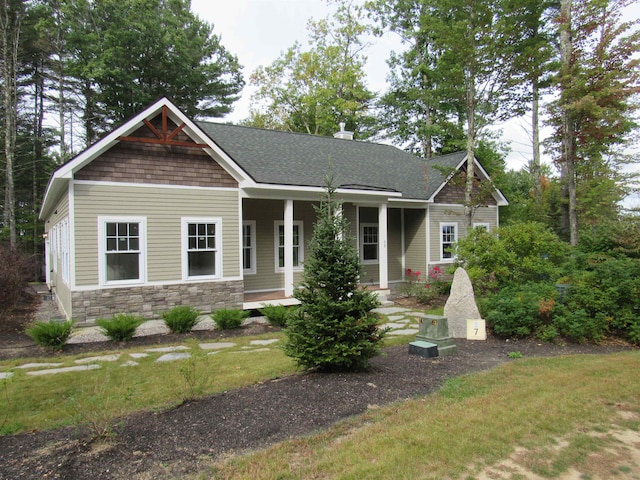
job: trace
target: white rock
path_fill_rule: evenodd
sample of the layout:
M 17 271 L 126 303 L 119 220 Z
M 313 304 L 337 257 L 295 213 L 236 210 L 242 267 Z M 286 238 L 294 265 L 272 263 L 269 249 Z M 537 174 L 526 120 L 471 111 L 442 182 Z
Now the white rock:
M 58 368 L 52 369 L 40 370 L 25 372 L 28 374 L 26 375 L 37 376 L 53 374 L 71 372 L 84 371 L 98 369 L 102 367 L 98 364 L 91 364 L 87 365 L 80 365 L 68 367 Z
M 455 271 L 451 288 L 451 292 L 444 308 L 444 316 L 448 319 L 449 335 L 454 338 L 466 338 L 467 320 L 472 319 L 481 319 L 480 314 L 476 304 L 473 288 L 469 277 L 466 271 L 460 267 Z
M 120 354 L 113 354 L 111 355 L 106 355 L 90 357 L 74 360 L 76 361 L 73 363 L 82 364 L 98 362 L 113 362 L 119 359 Z
M 164 355 L 163 355 L 156 360 L 156 362 L 165 362 L 178 360 L 190 358 L 191 357 L 191 353 L 177 353 L 173 352 L 175 353 L 168 353 Z

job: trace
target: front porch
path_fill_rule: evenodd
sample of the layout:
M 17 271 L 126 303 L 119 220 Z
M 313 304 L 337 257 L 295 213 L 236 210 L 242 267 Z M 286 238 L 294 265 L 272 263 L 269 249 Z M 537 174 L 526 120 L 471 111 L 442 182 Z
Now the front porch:
M 256 310 L 261 308 L 266 305 L 286 305 L 284 306 L 297 305 L 300 303 L 295 297 L 287 297 L 284 290 L 276 290 L 278 291 L 258 292 L 245 292 L 244 295 L 243 310 Z M 391 293 L 391 290 L 387 288 L 381 288 L 379 284 L 375 284 L 373 285 L 367 285 L 362 287 L 369 290 L 373 290 L 378 296 L 381 302 L 385 302 Z

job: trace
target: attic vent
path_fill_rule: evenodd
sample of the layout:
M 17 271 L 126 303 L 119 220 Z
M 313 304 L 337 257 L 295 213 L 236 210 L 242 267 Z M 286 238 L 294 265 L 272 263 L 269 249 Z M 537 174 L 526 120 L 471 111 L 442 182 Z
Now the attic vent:
M 353 140 L 353 132 L 344 130 L 345 124 L 346 123 L 342 122 L 338 125 L 340 125 L 340 131 L 333 134 L 334 138 Z

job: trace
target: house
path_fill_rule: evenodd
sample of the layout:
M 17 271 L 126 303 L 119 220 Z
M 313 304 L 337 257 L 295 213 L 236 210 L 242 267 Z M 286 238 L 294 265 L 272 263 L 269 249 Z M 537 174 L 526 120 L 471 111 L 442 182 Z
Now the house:
M 341 200 L 364 265 L 363 283 L 385 292 L 396 283 L 404 281 L 406 268 L 427 271 L 430 267 L 453 262 L 448 249 L 466 230 L 460 193 L 434 164 L 453 169 L 465 168 L 465 153 L 456 153 L 425 161 L 394 147 L 351 140 L 344 130 L 331 138 L 190 120 L 167 99 L 162 99 L 117 128 L 53 173 L 46 190 L 40 215 L 45 224 L 45 246 L 47 281 L 65 317 L 85 322 L 123 312 L 137 313 L 151 319 L 175 305 L 184 304 L 205 312 L 220 308 L 256 308 L 265 302 L 295 303 L 292 294 L 300 276 L 315 220 L 314 204 L 319 202 L 330 169 L 337 179 L 337 197 Z M 499 190 L 494 190 L 488 203 L 475 212 L 474 222 L 493 230 L 499 223 L 499 206 L 508 204 Z M 478 164 L 476 176 L 489 178 Z

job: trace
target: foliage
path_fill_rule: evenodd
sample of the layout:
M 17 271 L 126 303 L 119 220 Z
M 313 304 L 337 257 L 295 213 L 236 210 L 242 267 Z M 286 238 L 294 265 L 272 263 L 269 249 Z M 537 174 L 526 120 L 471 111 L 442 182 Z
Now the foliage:
M 200 314 L 198 311 L 188 306 L 175 306 L 170 310 L 163 313 L 162 317 L 166 326 L 169 328 L 172 333 L 187 333 L 191 331 L 195 325 L 199 322 L 198 318 Z
M 365 138 L 370 135 L 365 128 L 373 122 L 366 111 L 375 95 L 365 87 L 364 63 L 366 59 L 362 55 L 363 44 L 360 38 L 365 31 L 362 21 L 362 15 L 359 8 L 353 5 L 343 4 L 337 10 L 332 20 L 309 21 L 310 38 L 310 48 L 305 50 L 297 43 L 285 52 L 269 66 L 259 68 L 252 74 L 251 81 L 258 91 L 252 96 L 252 116 L 245 124 L 261 127 L 328 136 L 333 135 L 341 122 L 345 124 L 346 130 L 354 132 L 356 137 Z
M 291 312 L 295 310 L 295 307 L 287 307 L 283 305 L 265 305 L 258 311 L 266 317 L 270 324 L 279 327 L 285 327 L 287 323 L 287 319 Z
M 71 320 L 63 322 L 53 321 L 49 321 L 47 322 L 37 321 L 33 326 L 26 328 L 25 333 L 39 345 L 45 347 L 50 348 L 55 351 L 61 350 L 65 344 L 72 332 L 74 322 Z
M 211 383 L 212 377 L 212 372 L 207 363 L 207 355 L 199 348 L 193 349 L 189 358 L 185 359 L 179 364 L 178 369 L 184 388 L 180 393 L 181 401 L 185 402 L 197 399 L 199 396 L 203 395 Z
M 331 179 L 328 179 L 325 193 L 317 210 L 318 217 L 309 248 L 310 252 L 304 263 L 303 280 L 294 295 L 302 304 L 289 318 L 285 332 L 288 338 L 283 348 L 285 353 L 296 360 L 300 366 L 308 369 L 315 368 L 323 370 L 352 370 L 366 367 L 370 358 L 378 354 L 380 350 L 380 342 L 386 332 L 377 328 L 377 316 L 370 311 L 380 304 L 373 292 L 359 287 L 359 280 L 362 270 L 362 265 L 354 244 L 348 236 L 347 221 L 340 213 L 341 205 L 334 200 L 334 190 Z
M 522 285 L 529 282 L 544 281 L 553 281 L 560 276 L 561 267 L 568 257 L 570 248 L 552 232 L 542 224 L 533 222 L 511 224 L 488 233 L 485 229 L 475 229 L 465 238 L 458 241 L 455 247 L 456 263 L 466 269 L 477 291 L 481 293 L 511 285 Z
M 16 249 L 4 244 L 0 243 L 0 314 L 9 310 L 18 305 L 24 297 L 32 269 L 33 261 L 24 254 Z
M 439 266 L 434 266 L 423 279 L 421 271 L 414 271 L 409 268 L 406 271 L 407 282 L 401 287 L 400 292 L 404 295 L 411 297 L 415 297 L 418 302 L 422 304 L 428 304 L 440 296 L 448 294 L 451 286 L 451 282 L 446 280 L 444 272 Z
M 111 319 L 98 318 L 95 322 L 101 329 L 104 334 L 113 341 L 118 342 L 132 340 L 137 328 L 145 321 L 144 318 L 129 314 L 122 313 L 113 316 Z
M 224 330 L 239 328 L 242 324 L 243 320 L 249 317 L 250 312 L 237 309 L 231 309 L 224 308 L 216 310 L 213 314 L 213 318 L 218 328 Z
M 543 330 L 551 321 L 555 300 L 556 292 L 552 285 L 541 283 L 528 283 L 523 285 L 502 288 L 496 293 L 491 295 L 480 303 L 487 321 L 497 335 L 503 337 L 526 337 L 540 332 L 548 338 L 550 330 Z

